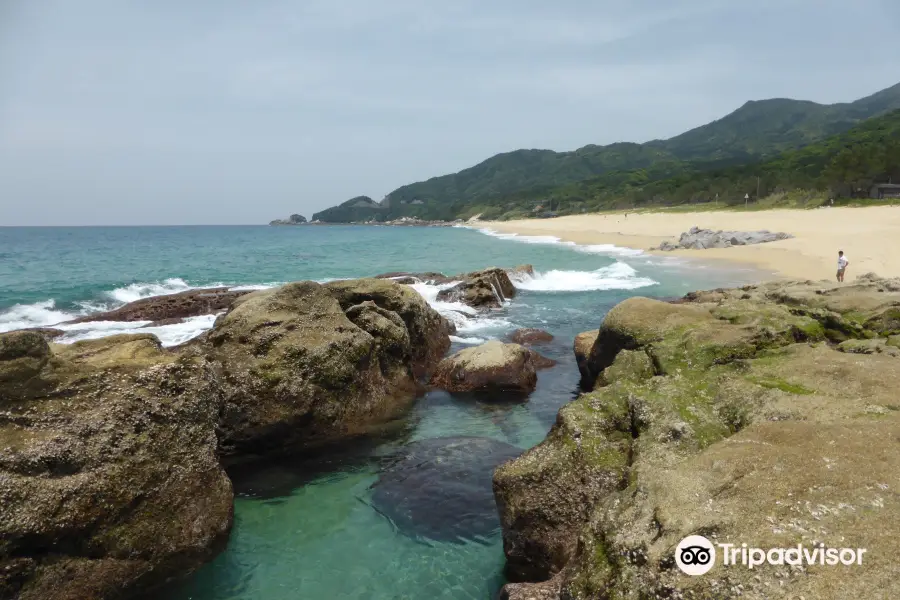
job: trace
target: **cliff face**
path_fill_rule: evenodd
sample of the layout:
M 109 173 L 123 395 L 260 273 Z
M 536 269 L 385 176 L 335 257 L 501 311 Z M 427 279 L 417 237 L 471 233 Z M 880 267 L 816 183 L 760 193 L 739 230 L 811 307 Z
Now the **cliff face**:
M 581 343 L 583 374 L 595 389 L 564 407 L 545 442 L 495 471 L 494 490 L 501 516 L 510 579 L 542 584 L 510 584 L 504 592 L 507 598 L 890 598 L 900 594 L 895 557 L 896 539 L 900 527 L 900 399 L 900 281 L 864 276 L 852 285 L 837 286 L 820 282 L 782 282 L 692 294 L 678 305 L 632 297 L 606 315 L 589 354 Z M 864 562 L 854 566 L 722 566 L 721 550 L 716 566 L 701 578 L 684 575 L 674 562 L 676 546 L 687 535 L 704 535 L 713 542 L 764 548 L 807 546 L 867 548 Z

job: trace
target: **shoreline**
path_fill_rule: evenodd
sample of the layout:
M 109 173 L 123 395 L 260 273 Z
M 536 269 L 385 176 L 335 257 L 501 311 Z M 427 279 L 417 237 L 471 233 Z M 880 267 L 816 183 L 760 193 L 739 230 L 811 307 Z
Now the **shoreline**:
M 873 272 L 883 277 L 900 277 L 900 207 L 875 206 L 859 208 L 844 207 L 807 210 L 779 209 L 749 212 L 627 212 L 598 213 L 541 219 L 500 222 L 483 221 L 467 225 L 499 232 L 533 236 L 550 236 L 580 245 L 609 244 L 643 251 L 650 255 L 679 257 L 725 264 L 750 266 L 763 273 L 772 273 L 774 277 L 810 280 L 834 280 L 838 249 L 844 250 L 850 261 L 846 281 L 850 282 L 865 273 Z M 790 239 L 754 245 L 698 250 L 650 251 L 664 241 L 677 241 L 678 237 L 693 226 L 716 230 L 752 231 L 764 229 L 789 233 L 796 236 Z

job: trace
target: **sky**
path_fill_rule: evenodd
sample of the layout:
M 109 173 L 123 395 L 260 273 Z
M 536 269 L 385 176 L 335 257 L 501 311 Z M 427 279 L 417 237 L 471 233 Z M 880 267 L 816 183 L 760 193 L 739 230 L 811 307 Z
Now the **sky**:
M 828 103 L 850 101 L 900 82 L 899 3 L 895 0 L 555 0 L 293 0 L 0 0 L 0 225 L 254 224 L 296 213 L 307 215 L 361 194 L 379 199 L 401 185 L 464 169 L 498 153 L 521 148 L 574 149 L 584 145 L 667 138 L 725 115 L 752 99 L 788 97 Z

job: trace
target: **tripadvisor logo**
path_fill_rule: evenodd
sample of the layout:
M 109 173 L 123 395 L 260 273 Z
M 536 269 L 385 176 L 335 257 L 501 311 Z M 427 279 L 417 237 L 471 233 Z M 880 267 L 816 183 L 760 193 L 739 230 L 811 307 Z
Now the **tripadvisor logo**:
M 830 548 L 821 543 L 810 547 L 799 544 L 794 547 L 765 549 L 750 547 L 746 544 L 714 544 L 704 536 L 692 535 L 681 540 L 675 551 L 675 561 L 679 569 L 687 575 L 698 576 L 707 573 L 716 565 L 717 549 L 721 552 L 722 564 L 729 567 L 738 565 L 751 569 L 764 565 L 812 565 L 835 566 L 839 564 L 847 566 L 862 565 L 863 557 L 867 550 L 863 548 Z

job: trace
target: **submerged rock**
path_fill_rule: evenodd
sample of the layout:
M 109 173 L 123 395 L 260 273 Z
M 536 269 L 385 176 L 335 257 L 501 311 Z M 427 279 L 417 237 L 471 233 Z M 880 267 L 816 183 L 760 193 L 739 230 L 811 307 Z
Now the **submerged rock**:
M 432 384 L 451 392 L 511 392 L 527 394 L 534 390 L 537 380 L 533 351 L 517 344 L 507 344 L 494 340 L 481 345 L 464 349 L 441 361 L 431 379 Z
M 895 391 L 900 385 L 900 360 L 892 356 L 890 308 L 900 305 L 900 281 L 872 277 L 843 286 L 822 282 L 777 282 L 689 295 L 680 305 L 633 297 L 614 307 L 604 320 L 587 356 L 581 343 L 582 360 L 589 375 L 597 374 L 596 390 L 563 407 L 545 441 L 495 471 L 494 488 L 502 524 L 510 580 L 542 583 L 507 585 L 507 598 L 691 597 L 696 598 L 778 597 L 843 598 L 893 597 L 900 593 L 892 561 L 872 560 L 850 568 L 812 567 L 801 572 L 785 567 L 715 569 L 703 577 L 688 577 L 672 566 L 676 546 L 686 535 L 714 533 L 716 542 L 776 547 L 814 546 L 867 548 L 869 556 L 892 556 L 900 526 L 900 499 L 887 492 L 900 484 L 900 418 Z
M 425 440 L 413 443 L 404 448 L 402 456 L 384 468 L 372 488 L 372 505 L 405 535 L 437 541 L 462 542 L 469 540 L 482 540 L 496 534 L 500 525 L 491 489 L 492 471 L 500 464 L 517 456 L 523 451 L 519 448 L 493 439 L 474 437 L 450 437 Z
M 543 330 L 534 328 L 524 328 L 513 331 L 508 338 L 511 342 L 525 345 L 547 343 L 554 339 L 553 335 Z
M 232 487 L 217 459 L 215 427 L 222 400 L 216 370 L 200 357 L 179 357 L 160 348 L 159 342 L 151 335 L 118 336 L 52 347 L 36 332 L 16 332 L 0 336 L 0 501 L 0 597 L 39 600 L 54 598 L 118 598 L 143 592 L 196 568 L 224 546 L 232 521 Z

